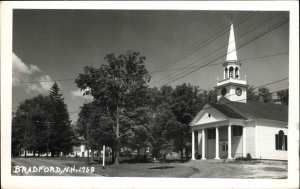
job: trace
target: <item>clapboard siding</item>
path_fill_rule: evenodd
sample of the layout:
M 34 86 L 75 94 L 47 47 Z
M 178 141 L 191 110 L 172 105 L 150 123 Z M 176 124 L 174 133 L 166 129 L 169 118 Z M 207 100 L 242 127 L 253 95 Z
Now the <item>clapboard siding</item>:
M 259 125 L 257 125 L 256 133 L 257 137 L 257 142 L 258 144 L 256 148 L 257 150 L 256 154 L 256 158 L 268 159 L 272 159 L 287 160 L 288 156 L 288 151 L 278 150 L 275 149 L 275 135 L 281 130 L 283 131 L 285 135 L 288 135 L 288 131 L 286 128 L 274 127 Z
M 256 156 L 255 147 L 256 143 L 255 145 L 255 122 L 251 122 L 246 125 L 246 154 L 250 154 L 252 158 L 257 158 Z

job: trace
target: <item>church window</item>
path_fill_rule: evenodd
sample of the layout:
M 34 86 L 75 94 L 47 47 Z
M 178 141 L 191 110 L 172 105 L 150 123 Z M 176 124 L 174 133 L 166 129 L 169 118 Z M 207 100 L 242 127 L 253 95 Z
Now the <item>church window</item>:
M 233 136 L 242 136 L 243 132 L 243 127 L 239 126 L 233 126 Z
M 225 79 L 229 78 L 228 77 L 228 70 L 229 69 L 225 68 Z
M 211 116 L 211 114 L 208 114 L 209 119 Z
M 215 139 L 216 138 L 216 134 L 215 129 L 208 129 L 208 139 Z
M 278 133 L 279 134 L 275 134 L 275 146 L 276 150 L 282 150 L 287 151 L 287 135 L 284 135 L 284 133 L 281 129 Z

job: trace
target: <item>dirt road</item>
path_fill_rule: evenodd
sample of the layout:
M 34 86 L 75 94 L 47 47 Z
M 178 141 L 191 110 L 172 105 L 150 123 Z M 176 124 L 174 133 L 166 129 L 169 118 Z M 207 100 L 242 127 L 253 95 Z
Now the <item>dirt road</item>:
M 237 163 L 235 162 L 224 162 L 221 160 L 198 160 L 194 161 L 187 162 L 181 165 L 192 167 L 196 173 L 190 177 L 197 178 L 259 178 L 278 179 L 287 178 L 287 162 L 277 161 L 268 161 L 246 162 Z

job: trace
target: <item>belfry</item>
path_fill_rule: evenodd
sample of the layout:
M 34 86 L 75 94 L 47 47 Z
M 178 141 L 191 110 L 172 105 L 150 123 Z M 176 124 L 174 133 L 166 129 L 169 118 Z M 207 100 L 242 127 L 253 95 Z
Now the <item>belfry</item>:
M 248 85 L 247 84 L 246 80 L 241 79 L 240 72 L 241 68 L 241 64 L 242 63 L 238 62 L 236 48 L 234 32 L 233 24 L 231 24 L 230 31 L 226 61 L 223 65 L 223 70 L 224 74 L 223 80 L 219 81 L 218 82 L 216 87 L 217 91 L 217 98 L 218 100 L 223 96 L 232 101 L 246 102 L 247 93 L 246 95 Z

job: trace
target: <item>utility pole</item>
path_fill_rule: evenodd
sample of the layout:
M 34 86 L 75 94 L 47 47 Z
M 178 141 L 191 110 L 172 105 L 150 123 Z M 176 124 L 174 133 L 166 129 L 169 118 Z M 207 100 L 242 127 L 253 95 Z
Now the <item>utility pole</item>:
M 104 170 L 105 168 L 105 145 L 103 145 L 103 149 L 102 158 L 103 156 L 102 161 L 103 159 L 102 166 Z
M 49 145 L 49 124 L 47 124 L 47 148 L 46 155 L 46 159 L 48 159 L 48 155 Z
M 89 165 L 90 164 L 89 155 L 89 147 L 90 149 L 89 144 L 89 136 L 90 124 L 90 120 L 88 120 L 87 129 L 87 145 L 86 143 L 87 147 L 87 164 Z

